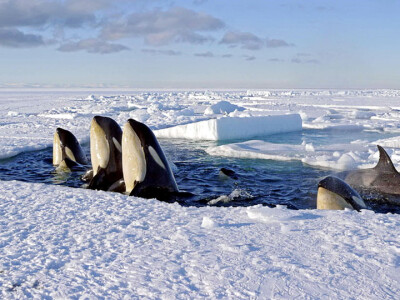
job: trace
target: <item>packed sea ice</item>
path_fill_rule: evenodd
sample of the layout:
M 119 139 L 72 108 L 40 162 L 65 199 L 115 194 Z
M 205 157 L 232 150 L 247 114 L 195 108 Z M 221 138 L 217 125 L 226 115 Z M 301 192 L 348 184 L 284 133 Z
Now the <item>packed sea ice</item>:
M 290 210 L 284 207 L 184 207 L 149 199 L 134 198 L 120 194 L 17 181 L 0 181 L 0 296 L 5 299 L 38 298 L 60 298 L 195 299 L 199 298 L 260 299 L 396 299 L 400 293 L 400 242 L 398 238 L 400 216 L 395 214 L 380 214 L 365 210 L 358 212 L 348 210 L 340 211 Z M 146 92 L 112 91 L 97 93 L 83 91 L 73 92 L 0 92 L 0 158 L 4 160 L 19 153 L 51 147 L 54 128 L 62 127 L 74 133 L 82 143 L 88 143 L 90 119 L 95 115 L 111 116 L 122 126 L 130 117 L 143 122 L 155 130 L 220 118 L 229 118 L 234 129 L 236 118 L 257 118 L 276 115 L 301 115 L 303 132 L 336 131 L 338 136 L 355 136 L 373 132 L 376 140 L 354 138 L 350 143 L 341 144 L 339 139 L 316 145 L 305 139 L 296 144 L 267 142 L 250 134 L 237 143 L 211 144 L 207 152 L 213 155 L 238 155 L 249 158 L 294 159 L 320 167 L 341 169 L 373 166 L 377 160 L 376 142 L 386 147 L 397 167 L 400 160 L 400 104 L 400 90 L 353 90 L 349 91 L 321 90 L 261 90 L 257 91 L 186 91 Z M 225 100 L 243 109 L 230 111 L 209 108 Z

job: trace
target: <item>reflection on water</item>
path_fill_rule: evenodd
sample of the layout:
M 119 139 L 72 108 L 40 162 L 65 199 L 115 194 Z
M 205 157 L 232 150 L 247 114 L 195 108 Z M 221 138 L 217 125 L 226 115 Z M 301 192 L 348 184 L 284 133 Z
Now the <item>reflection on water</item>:
M 179 188 L 185 191 L 193 193 L 194 197 L 184 197 L 176 199 L 183 205 L 203 206 L 212 204 L 219 206 L 246 206 L 260 204 L 272 206 L 277 205 L 285 205 L 293 209 L 307 209 L 316 207 L 316 193 L 319 180 L 328 175 L 335 175 L 333 171 L 309 167 L 298 161 L 278 161 L 255 159 L 245 159 L 210 156 L 203 150 L 208 147 L 218 145 L 214 142 L 178 140 L 159 140 L 168 159 L 173 162 L 172 166 Z M 52 148 L 21 154 L 12 158 L 0 161 L 0 180 L 17 180 L 29 182 L 37 182 L 75 187 L 82 187 L 83 183 L 80 178 L 84 170 L 70 172 L 57 172 L 52 165 Z M 303 140 L 317 144 L 332 143 L 331 133 L 314 130 L 302 131 L 304 132 L 276 135 L 264 138 L 267 142 L 300 144 Z M 400 213 L 400 207 L 381 204 L 366 200 L 370 207 L 376 211 L 383 212 L 395 212 Z M 227 168 L 235 171 L 238 178 L 237 180 L 219 176 L 220 168 Z M 375 140 L 374 133 L 357 132 L 358 139 Z M 336 139 L 337 143 L 344 143 L 356 139 L 349 134 Z M 89 158 L 89 145 L 82 145 Z

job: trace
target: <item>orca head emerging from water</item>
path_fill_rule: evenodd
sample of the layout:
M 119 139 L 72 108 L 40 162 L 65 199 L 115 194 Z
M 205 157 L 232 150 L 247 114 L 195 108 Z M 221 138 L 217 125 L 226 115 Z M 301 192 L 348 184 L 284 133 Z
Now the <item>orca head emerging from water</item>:
M 57 128 L 53 140 L 53 165 L 57 166 L 63 170 L 68 170 L 78 165 L 87 165 L 88 163 L 86 156 L 83 151 L 78 141 L 74 135 L 69 131 L 61 128 Z
M 237 175 L 233 170 L 225 168 L 221 168 L 219 172 L 219 175 L 221 179 L 225 179 L 230 178 L 236 180 L 238 180 L 238 176 Z
M 178 193 L 179 191 L 174 176 L 166 158 L 153 132 L 144 124 L 129 118 L 123 129 L 122 144 L 122 155 L 123 175 L 127 193 L 134 196 L 138 196 L 146 198 L 153 198 L 162 199 L 167 198 L 169 193 Z
M 372 192 L 376 192 L 380 194 L 395 195 L 400 196 L 400 175 L 395 168 L 388 154 L 381 146 L 377 145 L 379 152 L 380 157 L 377 165 L 373 168 L 357 170 L 351 172 L 346 176 L 345 181 L 353 187 L 371 191 Z M 388 201 L 393 202 L 399 205 L 399 199 L 396 198 L 388 199 Z
M 122 151 L 121 147 L 122 131 L 119 125 L 111 118 L 99 116 L 95 116 L 92 120 L 90 128 L 90 149 L 93 172 L 88 188 L 95 189 L 108 190 L 114 183 L 122 179 Z
M 366 208 L 364 201 L 358 193 L 344 181 L 336 177 L 332 176 L 328 176 L 319 182 L 318 186 L 317 203 L 317 209 L 321 209 L 342 210 L 346 208 L 353 209 L 358 211 Z

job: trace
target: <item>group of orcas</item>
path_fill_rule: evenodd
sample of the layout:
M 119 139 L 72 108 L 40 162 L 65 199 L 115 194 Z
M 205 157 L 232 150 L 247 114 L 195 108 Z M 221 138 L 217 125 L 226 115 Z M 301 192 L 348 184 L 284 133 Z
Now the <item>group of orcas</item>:
M 151 129 L 141 122 L 131 119 L 127 121 L 122 130 L 116 121 L 110 118 L 96 115 L 91 121 L 90 130 L 90 152 L 92 168 L 81 177 L 87 184 L 88 188 L 92 189 L 119 192 L 134 196 L 146 198 L 168 199 L 172 195 L 180 194 L 175 178 L 161 147 Z M 384 149 L 378 145 L 380 156 L 378 164 L 374 168 L 358 170 L 348 173 L 344 180 L 334 176 L 329 176 L 320 181 L 318 185 L 317 202 L 317 209 L 350 209 L 359 210 L 368 208 L 356 189 L 368 189 L 374 192 L 391 195 L 400 195 L 400 175 L 396 170 L 390 158 Z M 87 168 L 89 163 L 76 137 L 70 132 L 58 127 L 54 135 L 53 150 L 53 164 L 60 170 L 67 171 L 76 168 Z M 237 178 L 235 173 L 230 170 L 222 168 L 220 172 L 229 177 Z
M 92 189 L 119 192 L 134 196 L 162 199 L 166 196 L 179 192 L 173 173 L 163 152 L 153 132 L 144 124 L 132 119 L 128 120 L 122 130 L 116 121 L 110 118 L 96 115 L 91 121 L 90 130 L 90 152 L 92 168 L 82 176 L 82 180 L 88 183 L 88 188 Z M 89 165 L 87 158 L 75 136 L 70 132 L 58 127 L 54 135 L 53 148 L 53 164 L 60 170 L 66 171 L 87 166 Z
M 345 177 L 344 181 L 334 176 L 329 176 L 319 182 L 317 200 L 317 209 L 344 209 L 346 208 L 358 210 L 366 208 L 365 202 L 355 189 L 364 191 L 373 195 L 378 198 L 384 198 L 388 203 L 400 205 L 400 175 L 395 168 L 391 159 L 385 150 L 381 146 L 377 145 L 379 152 L 379 160 L 376 166 L 372 168 L 356 170 L 348 173 Z

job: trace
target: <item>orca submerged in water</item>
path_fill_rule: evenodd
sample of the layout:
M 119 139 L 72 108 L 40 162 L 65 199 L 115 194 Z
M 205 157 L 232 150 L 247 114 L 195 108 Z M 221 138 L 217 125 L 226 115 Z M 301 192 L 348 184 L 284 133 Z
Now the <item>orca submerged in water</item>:
M 321 209 L 342 210 L 346 208 L 353 209 L 358 211 L 366 208 L 364 201 L 358 193 L 344 181 L 336 177 L 332 176 L 328 176 L 319 182 L 318 186 L 317 203 L 317 209 Z
M 395 168 L 389 156 L 381 146 L 377 145 L 380 156 L 377 165 L 373 168 L 357 170 L 351 172 L 345 177 L 345 181 L 350 185 L 357 189 L 365 190 L 380 194 L 392 195 L 398 197 L 390 197 L 386 200 L 400 205 L 400 174 Z
M 161 147 L 158 142 L 153 132 L 144 124 L 129 118 L 123 129 L 122 142 L 122 160 L 123 176 L 125 183 L 126 191 L 129 195 L 147 198 L 168 199 L 169 195 L 179 193 L 178 187 L 176 183 L 175 178 Z
M 77 166 L 82 165 L 87 165 L 88 163 L 86 156 L 83 151 L 78 141 L 74 135 L 69 131 L 61 128 L 57 128 L 53 140 L 53 165 L 59 167 L 56 169 L 63 170 L 69 170 Z
M 93 189 L 118 191 L 124 183 L 120 180 L 123 178 L 122 171 L 122 149 L 121 147 L 122 131 L 119 125 L 111 118 L 99 116 L 95 116 L 92 120 L 90 128 L 90 147 L 92 170 L 85 174 L 83 179 L 90 180 L 88 188 Z

